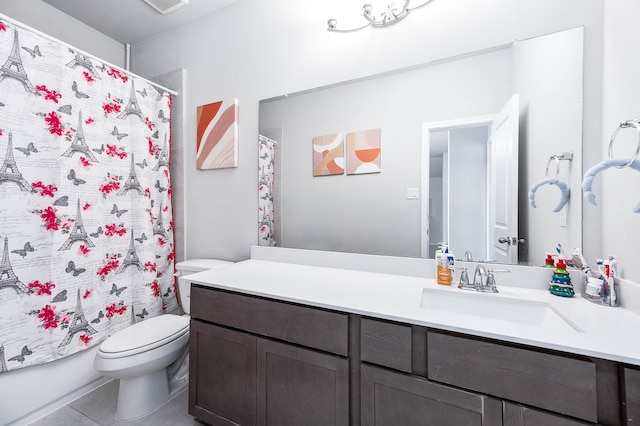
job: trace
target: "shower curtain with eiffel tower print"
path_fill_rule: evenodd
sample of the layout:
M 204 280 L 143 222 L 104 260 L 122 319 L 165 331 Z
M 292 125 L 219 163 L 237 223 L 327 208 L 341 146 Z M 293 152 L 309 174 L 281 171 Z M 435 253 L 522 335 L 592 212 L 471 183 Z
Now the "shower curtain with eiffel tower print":
M 171 96 L 143 80 L 24 27 L 0 14 L 0 369 L 0 373 L 56 360 L 98 344 L 115 331 L 177 307 L 174 283 L 174 248 L 169 164 Z

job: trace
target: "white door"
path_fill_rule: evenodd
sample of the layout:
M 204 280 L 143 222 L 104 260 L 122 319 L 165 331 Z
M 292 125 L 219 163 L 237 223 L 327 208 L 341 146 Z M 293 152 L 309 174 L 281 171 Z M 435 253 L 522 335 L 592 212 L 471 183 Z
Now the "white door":
M 518 143 L 519 121 L 519 96 L 514 94 L 498 114 L 492 124 L 492 134 L 490 172 L 491 204 L 489 213 L 491 233 L 490 238 L 492 249 L 492 259 L 500 263 L 518 264 Z

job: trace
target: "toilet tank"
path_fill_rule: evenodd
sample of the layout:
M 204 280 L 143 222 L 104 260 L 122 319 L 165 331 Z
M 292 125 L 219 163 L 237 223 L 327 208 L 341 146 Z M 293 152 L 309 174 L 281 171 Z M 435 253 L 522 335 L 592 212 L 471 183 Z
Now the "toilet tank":
M 211 269 L 220 268 L 234 263 L 232 262 L 214 259 L 192 259 L 176 263 L 176 275 L 178 282 L 178 289 L 179 299 L 183 310 L 186 314 L 190 314 L 190 302 L 191 282 L 186 277 L 191 274 Z

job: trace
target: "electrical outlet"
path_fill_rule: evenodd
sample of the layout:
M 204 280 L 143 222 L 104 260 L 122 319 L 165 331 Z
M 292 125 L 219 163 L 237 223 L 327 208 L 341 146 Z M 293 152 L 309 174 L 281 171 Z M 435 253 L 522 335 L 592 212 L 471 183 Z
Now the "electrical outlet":
M 567 226 L 567 207 L 566 205 L 560 210 L 559 215 L 560 213 L 560 227 L 562 227 L 566 228 Z

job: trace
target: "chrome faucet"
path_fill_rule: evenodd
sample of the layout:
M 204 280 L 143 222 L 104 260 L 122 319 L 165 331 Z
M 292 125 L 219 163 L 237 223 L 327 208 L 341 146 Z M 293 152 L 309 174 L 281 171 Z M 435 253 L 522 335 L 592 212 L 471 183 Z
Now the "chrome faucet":
M 465 286 L 459 285 L 459 288 L 468 289 L 472 289 L 476 291 L 485 292 L 498 293 L 494 273 L 507 273 L 511 271 L 505 270 L 487 269 L 482 265 L 477 265 L 475 270 L 473 282 L 471 286 Z
M 485 287 L 486 283 L 487 272 L 483 265 L 477 265 L 475 271 L 473 281 L 473 288 L 477 291 L 481 291 Z

